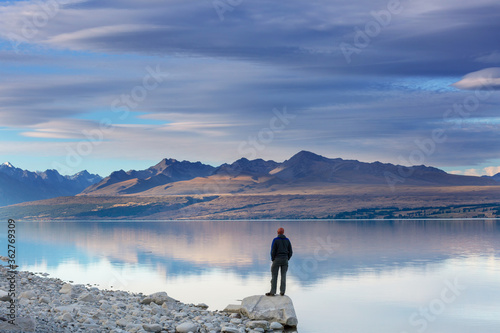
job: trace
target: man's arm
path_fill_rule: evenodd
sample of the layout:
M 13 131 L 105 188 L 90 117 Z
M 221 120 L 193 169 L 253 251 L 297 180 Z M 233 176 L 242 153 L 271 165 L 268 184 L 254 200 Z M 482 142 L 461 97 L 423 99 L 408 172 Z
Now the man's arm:
M 271 253 L 270 251 L 271 257 L 271 259 L 273 262 L 276 255 L 277 250 L 277 246 L 274 245 L 276 245 L 275 243 L 276 239 L 273 239 L 271 247 Z
M 289 261 L 291 257 L 292 257 L 293 253 L 291 242 L 292 241 L 288 240 L 288 257 Z

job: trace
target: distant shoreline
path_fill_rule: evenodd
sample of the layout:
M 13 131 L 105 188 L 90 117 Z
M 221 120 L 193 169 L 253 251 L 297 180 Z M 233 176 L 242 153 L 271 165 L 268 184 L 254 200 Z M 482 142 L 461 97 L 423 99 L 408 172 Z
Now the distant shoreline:
M 339 188 L 333 193 L 284 193 L 200 195 L 177 195 L 152 197 L 140 196 L 83 196 L 63 197 L 0 207 L 0 219 L 33 220 L 201 220 L 308 220 L 393 219 L 493 219 L 500 218 L 500 200 L 498 196 L 499 186 L 437 187 L 405 187 L 393 192 L 383 187 L 372 186 L 368 187 L 351 186 Z

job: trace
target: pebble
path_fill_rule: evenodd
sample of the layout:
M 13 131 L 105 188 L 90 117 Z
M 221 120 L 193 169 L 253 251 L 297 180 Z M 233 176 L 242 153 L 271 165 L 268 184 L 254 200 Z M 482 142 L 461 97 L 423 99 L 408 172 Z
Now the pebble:
M 284 328 L 282 324 L 278 322 L 272 322 L 269 327 L 272 330 L 283 330 Z

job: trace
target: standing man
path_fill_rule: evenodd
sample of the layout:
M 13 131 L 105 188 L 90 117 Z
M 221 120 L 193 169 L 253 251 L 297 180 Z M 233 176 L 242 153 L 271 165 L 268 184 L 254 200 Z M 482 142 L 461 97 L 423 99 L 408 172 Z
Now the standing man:
M 273 296 L 276 294 L 277 286 L 278 271 L 279 271 L 281 267 L 281 273 L 280 294 L 282 297 L 285 293 L 286 285 L 286 275 L 288 268 L 288 262 L 292 255 L 293 254 L 292 247 L 290 240 L 284 235 L 284 229 L 280 227 L 277 231 L 278 235 L 273 241 L 271 247 L 271 258 L 272 262 L 271 271 L 272 275 L 271 286 L 271 291 L 265 295 L 268 296 Z

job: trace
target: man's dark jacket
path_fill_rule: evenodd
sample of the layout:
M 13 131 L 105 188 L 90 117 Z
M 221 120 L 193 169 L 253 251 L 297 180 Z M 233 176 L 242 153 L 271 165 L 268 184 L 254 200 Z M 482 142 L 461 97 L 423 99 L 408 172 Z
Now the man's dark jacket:
M 284 235 L 277 235 L 279 236 L 275 238 L 272 243 L 271 250 L 271 260 L 274 260 L 273 261 L 277 258 L 286 258 L 289 260 L 292 256 L 293 252 L 292 250 L 292 246 L 290 240 Z

